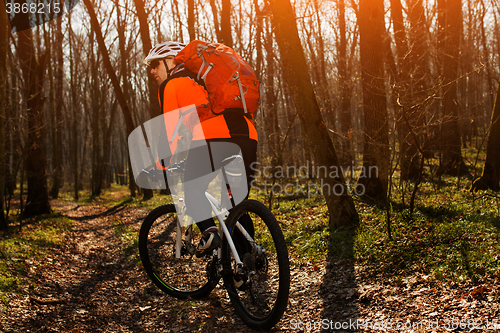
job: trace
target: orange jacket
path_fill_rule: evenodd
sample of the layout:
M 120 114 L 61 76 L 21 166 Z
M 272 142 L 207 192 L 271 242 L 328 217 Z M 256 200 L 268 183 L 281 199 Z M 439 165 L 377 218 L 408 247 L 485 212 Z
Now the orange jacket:
M 243 115 L 243 112 L 232 112 L 228 111 L 220 115 L 214 115 L 211 110 L 207 107 L 208 99 L 207 91 L 191 77 L 187 76 L 178 76 L 166 81 L 160 86 L 159 95 L 160 106 L 164 115 L 173 111 L 177 113 L 166 117 L 166 124 L 167 133 L 170 139 L 173 134 L 179 118 L 179 110 L 186 111 L 188 106 L 194 105 L 197 106 L 197 112 L 190 112 L 185 115 L 183 119 L 183 123 L 193 134 L 193 140 L 212 139 L 224 139 L 238 137 L 246 137 L 258 141 L 257 131 L 252 121 Z M 177 145 L 177 137 L 170 144 L 171 151 L 174 153 Z

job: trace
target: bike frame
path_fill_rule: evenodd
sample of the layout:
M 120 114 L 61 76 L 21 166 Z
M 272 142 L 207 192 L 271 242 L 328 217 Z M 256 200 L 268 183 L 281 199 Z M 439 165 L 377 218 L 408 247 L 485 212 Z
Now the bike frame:
M 204 192 L 211 206 L 213 212 L 219 221 L 220 229 L 227 239 L 229 247 L 230 247 L 238 267 L 242 267 L 243 265 L 225 222 L 229 214 L 228 210 L 221 207 L 221 204 L 211 195 L 207 192 Z M 178 215 L 176 233 L 176 238 L 175 257 L 180 259 L 181 255 L 182 241 L 183 227 L 189 227 L 188 231 L 186 232 L 187 242 L 190 242 L 192 235 L 192 224 L 194 223 L 192 217 L 187 216 L 187 226 L 182 222 L 186 216 L 186 209 L 184 199 L 179 197 L 176 204 Z M 255 245 L 254 240 L 238 221 L 235 226 L 241 231 L 244 236 L 251 244 Z M 219 247 L 217 255 L 220 259 L 222 257 L 221 250 Z

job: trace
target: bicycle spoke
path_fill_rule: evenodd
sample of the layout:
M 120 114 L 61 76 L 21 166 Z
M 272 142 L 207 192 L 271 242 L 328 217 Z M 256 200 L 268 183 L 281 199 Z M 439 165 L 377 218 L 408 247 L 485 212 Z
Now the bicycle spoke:
M 255 243 L 253 249 L 247 241 L 247 246 L 242 245 L 243 240 L 236 230 L 232 228 L 232 239 L 238 243 L 237 249 L 244 266 L 243 272 L 235 275 L 224 276 L 226 288 L 238 314 L 250 327 L 258 329 L 269 329 L 280 319 L 286 307 L 289 289 L 289 265 L 285 242 L 278 224 L 271 212 L 261 204 L 254 201 L 249 200 L 241 205 L 238 210 L 232 212 L 233 216 L 228 218 L 228 224 L 233 225 L 235 221 L 229 219 L 246 219 L 250 218 L 253 223 Z M 236 272 L 234 259 L 231 259 L 231 271 Z M 231 254 L 226 252 L 225 257 L 231 258 Z
M 177 214 L 173 205 L 161 206 L 170 208 L 152 212 L 146 219 L 141 230 L 139 246 L 143 265 L 146 271 L 154 283 L 165 292 L 179 298 L 198 297 L 206 296 L 213 288 L 217 282 L 210 281 L 210 277 L 207 272 L 208 262 L 205 258 L 198 258 L 189 253 L 189 248 L 198 241 L 199 235 L 195 235 L 191 243 L 187 244 L 183 233 L 183 245 L 180 258 L 175 258 L 176 242 Z

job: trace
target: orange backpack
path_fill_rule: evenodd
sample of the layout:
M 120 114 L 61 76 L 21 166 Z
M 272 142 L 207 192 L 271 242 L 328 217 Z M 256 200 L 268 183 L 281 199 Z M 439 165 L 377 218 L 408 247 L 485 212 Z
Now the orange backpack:
M 260 83 L 257 79 L 255 72 L 246 61 L 230 47 L 219 43 L 209 43 L 197 40 L 193 40 L 185 48 L 176 55 L 175 60 L 177 63 L 182 64 L 197 75 L 198 80 L 202 79 L 208 92 L 208 96 L 211 110 L 216 115 L 221 114 L 224 110 L 237 108 L 242 109 L 252 117 L 260 103 Z

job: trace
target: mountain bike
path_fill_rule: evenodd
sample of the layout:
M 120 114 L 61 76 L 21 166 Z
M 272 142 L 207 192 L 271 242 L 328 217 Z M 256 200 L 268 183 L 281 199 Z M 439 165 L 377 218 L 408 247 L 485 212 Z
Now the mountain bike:
M 139 236 L 139 249 L 143 267 L 155 285 L 168 295 L 181 299 L 199 299 L 208 296 L 218 284 L 221 278 L 236 312 L 246 325 L 254 329 L 271 329 L 281 318 L 288 303 L 290 276 L 288 253 L 284 237 L 278 222 L 270 210 L 263 204 L 255 200 L 245 199 L 229 211 L 225 208 L 210 193 L 204 192 L 210 204 L 213 214 L 218 222 L 218 227 L 222 242 L 222 246 L 209 255 L 198 258 L 196 254 L 196 246 L 201 236 L 197 227 L 193 227 L 192 218 L 186 214 L 186 207 L 183 197 L 172 195 L 174 203 L 160 206 L 149 213 L 142 224 Z M 249 217 L 253 223 L 253 231 L 248 231 L 243 226 Z M 183 167 L 174 166 L 166 172 L 176 172 Z M 157 177 L 150 171 L 142 171 L 152 178 Z M 242 156 L 234 156 L 229 159 L 240 158 Z

